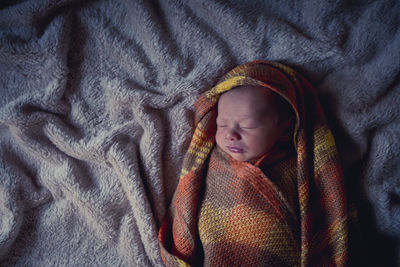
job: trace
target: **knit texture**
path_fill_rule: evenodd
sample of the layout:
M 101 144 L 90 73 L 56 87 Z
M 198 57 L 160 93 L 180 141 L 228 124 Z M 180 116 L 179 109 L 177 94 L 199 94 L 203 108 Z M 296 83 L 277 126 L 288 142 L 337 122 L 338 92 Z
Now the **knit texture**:
M 345 266 L 347 259 L 347 225 L 346 204 L 341 167 L 338 160 L 334 139 L 325 119 L 322 109 L 311 85 L 301 76 L 292 69 L 279 63 L 264 61 L 254 61 L 235 68 L 225 75 L 216 86 L 201 95 L 196 104 L 196 128 L 184 161 L 180 179 L 168 213 L 163 221 L 159 233 L 163 261 L 168 266 L 202 265 L 207 266 Z M 216 105 L 221 94 L 239 85 L 260 86 L 277 93 L 288 101 L 296 114 L 296 124 L 293 138 L 295 151 L 268 165 L 259 162 L 255 164 L 237 161 L 215 146 L 215 131 Z

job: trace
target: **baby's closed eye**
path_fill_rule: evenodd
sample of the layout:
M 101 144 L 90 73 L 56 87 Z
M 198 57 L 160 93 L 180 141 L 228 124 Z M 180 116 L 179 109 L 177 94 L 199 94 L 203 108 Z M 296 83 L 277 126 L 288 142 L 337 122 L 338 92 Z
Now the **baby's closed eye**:
M 260 123 L 256 122 L 258 121 L 251 120 L 247 120 L 244 122 L 239 123 L 239 127 L 243 129 L 255 129 L 260 127 Z
M 221 128 L 226 127 L 227 127 L 227 123 L 226 120 L 222 120 L 218 118 L 217 119 L 216 121 L 217 127 L 223 127 Z
M 251 125 L 247 125 L 245 126 L 240 126 L 241 129 L 255 129 L 260 127 L 255 125 L 249 126 Z

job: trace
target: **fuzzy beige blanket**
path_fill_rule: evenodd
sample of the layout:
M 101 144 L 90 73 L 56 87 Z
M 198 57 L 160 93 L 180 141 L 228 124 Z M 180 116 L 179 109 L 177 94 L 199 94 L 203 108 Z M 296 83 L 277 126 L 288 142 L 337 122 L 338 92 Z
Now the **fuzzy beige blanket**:
M 316 88 L 336 140 L 344 171 L 347 193 L 359 211 L 359 234 L 362 238 L 362 257 L 367 263 L 388 266 L 398 263 L 400 232 L 399 150 L 400 60 L 399 2 L 394 0 L 350 1 L 314 1 L 298 0 L 264 1 L 162 0 L 156 1 L 90 0 L 2 0 L 0 4 L 0 266 L 162 266 L 157 231 L 175 190 L 184 155 L 193 132 L 193 105 L 198 96 L 213 86 L 222 75 L 235 66 L 256 59 L 279 61 L 295 68 L 307 77 Z

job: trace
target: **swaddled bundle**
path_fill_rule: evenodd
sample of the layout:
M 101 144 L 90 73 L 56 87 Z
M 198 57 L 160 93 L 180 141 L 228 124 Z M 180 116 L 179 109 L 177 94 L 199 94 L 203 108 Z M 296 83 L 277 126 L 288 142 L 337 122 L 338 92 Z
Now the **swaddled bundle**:
M 169 211 L 162 224 L 159 234 L 163 261 L 168 266 L 270 266 L 346 266 L 347 256 L 347 225 L 346 204 L 341 170 L 333 137 L 327 125 L 322 109 L 312 88 L 307 81 L 293 70 L 281 64 L 267 61 L 255 61 L 240 66 L 227 73 L 216 86 L 203 94 L 196 103 L 196 128 L 183 164 L 180 180 L 172 201 Z M 256 160 L 248 161 L 237 160 L 215 145 L 217 104 L 221 94 L 241 86 L 259 87 L 273 92 L 284 99 L 295 115 L 295 123 L 292 142 L 282 144 Z

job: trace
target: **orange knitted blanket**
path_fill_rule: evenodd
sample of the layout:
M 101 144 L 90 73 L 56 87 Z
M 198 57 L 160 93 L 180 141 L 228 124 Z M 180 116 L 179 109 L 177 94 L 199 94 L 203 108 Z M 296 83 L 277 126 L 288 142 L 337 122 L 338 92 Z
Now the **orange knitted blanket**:
M 180 179 L 169 210 L 162 223 L 159 234 L 163 262 L 169 266 L 345 266 L 347 259 L 347 222 L 346 205 L 341 167 L 338 160 L 335 143 L 314 90 L 306 80 L 292 69 L 279 63 L 266 61 L 254 61 L 235 68 L 226 74 L 215 87 L 201 95 L 196 104 L 196 128 L 184 161 Z M 239 85 L 261 86 L 278 93 L 289 102 L 296 116 L 296 124 L 293 139 L 293 152 L 272 162 L 258 162 L 254 164 L 237 161 L 215 146 L 215 123 L 216 111 L 215 107 L 221 94 Z

